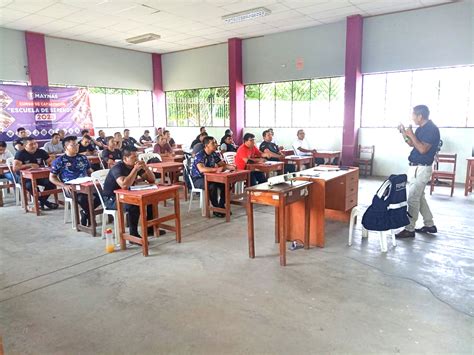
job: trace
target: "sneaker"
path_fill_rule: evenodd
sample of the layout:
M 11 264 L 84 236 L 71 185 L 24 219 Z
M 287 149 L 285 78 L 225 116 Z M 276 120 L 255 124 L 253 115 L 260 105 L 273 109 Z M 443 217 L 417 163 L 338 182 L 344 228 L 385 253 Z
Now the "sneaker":
M 416 229 L 415 230 L 416 232 L 421 233 L 437 233 L 437 228 L 436 226 L 432 226 L 428 227 L 429 226 L 423 226 L 422 228 Z
M 213 215 L 218 218 L 224 218 L 225 216 L 225 214 L 217 212 L 213 212 Z
M 162 229 L 159 229 L 159 235 L 162 236 L 160 235 L 165 235 L 166 233 L 166 231 Z
M 404 230 L 396 234 L 395 237 L 399 239 L 408 238 L 414 238 L 415 236 L 415 232 L 413 231 L 409 231 L 405 229 Z
M 46 201 L 45 201 L 44 205 L 49 209 L 53 210 L 58 209 L 58 204 L 52 202 Z

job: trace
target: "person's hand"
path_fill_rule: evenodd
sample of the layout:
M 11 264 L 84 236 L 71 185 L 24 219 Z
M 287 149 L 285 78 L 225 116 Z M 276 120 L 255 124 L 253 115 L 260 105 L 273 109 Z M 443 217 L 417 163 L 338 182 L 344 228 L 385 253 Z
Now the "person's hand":
M 234 165 L 229 164 L 229 165 L 226 166 L 227 169 L 231 171 L 235 171 L 236 170 L 236 166 Z
M 39 165 L 35 163 L 31 163 L 31 167 L 32 169 L 36 169 L 40 167 Z
M 65 184 L 61 187 L 65 190 L 64 191 L 70 194 L 72 193 L 72 186 L 67 184 Z
M 413 131 L 411 125 L 409 128 L 405 130 L 405 132 L 406 136 L 410 138 L 414 138 L 415 136 L 414 132 Z
M 218 167 L 216 170 L 217 173 L 219 173 L 223 171 L 224 169 L 224 167 Z

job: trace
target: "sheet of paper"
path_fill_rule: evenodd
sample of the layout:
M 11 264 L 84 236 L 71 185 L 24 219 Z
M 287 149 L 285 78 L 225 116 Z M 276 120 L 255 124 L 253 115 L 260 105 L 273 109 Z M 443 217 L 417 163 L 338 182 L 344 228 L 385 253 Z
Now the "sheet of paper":
M 84 177 L 82 177 L 71 180 L 65 183 L 68 184 L 79 184 L 92 181 L 92 178 L 88 176 Z
M 132 191 L 147 190 L 151 190 L 158 189 L 158 186 L 153 184 L 149 184 L 151 185 L 140 185 L 130 186 L 130 190 Z

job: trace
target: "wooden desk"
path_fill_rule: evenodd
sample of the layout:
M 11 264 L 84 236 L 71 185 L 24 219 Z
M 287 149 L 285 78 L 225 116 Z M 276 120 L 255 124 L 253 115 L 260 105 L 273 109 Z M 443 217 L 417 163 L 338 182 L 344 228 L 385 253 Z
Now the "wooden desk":
M 319 176 L 301 176 L 297 178 L 298 180 L 311 181 L 313 184 L 310 189 L 309 203 L 310 219 L 309 227 L 310 241 L 310 245 L 320 247 L 324 247 L 325 241 L 325 218 L 341 221 L 348 222 L 350 218 L 350 213 L 353 207 L 357 205 L 358 201 L 358 192 L 359 172 L 358 168 L 351 167 L 349 170 L 330 171 L 326 172 L 309 169 L 299 172 L 304 175 L 319 174 Z M 301 225 L 297 223 L 289 223 L 288 235 L 290 240 L 301 239 L 304 231 Z M 288 217 L 290 221 L 294 221 L 304 212 L 300 206 L 296 205 L 291 205 L 288 210 Z M 328 168 L 334 168 L 334 166 L 325 166 Z
M 184 160 L 184 155 L 175 155 L 173 156 L 162 156 L 162 162 L 178 162 L 182 163 Z
M 314 158 L 311 156 L 298 156 L 292 155 L 290 156 L 285 156 L 285 164 L 291 164 L 296 165 L 296 171 L 300 171 L 306 164 L 309 168 L 314 166 Z
M 126 250 L 126 240 L 142 245 L 143 256 L 148 256 L 148 236 L 147 227 L 154 227 L 154 235 L 159 236 L 159 227 L 171 231 L 175 231 L 176 235 L 176 242 L 180 244 L 181 240 L 180 207 L 179 198 L 179 186 L 171 185 L 173 186 L 160 186 L 155 190 L 145 190 L 133 191 L 121 189 L 115 191 L 117 204 L 117 213 L 119 220 L 119 230 L 121 249 Z M 140 210 L 140 221 L 142 238 L 138 238 L 125 232 L 124 209 L 124 204 L 139 206 Z M 169 199 L 174 199 L 174 213 L 163 217 L 159 217 L 158 208 L 158 203 Z M 147 205 L 152 205 L 153 209 L 153 220 L 147 220 Z M 175 220 L 175 226 L 173 226 L 163 223 L 171 220 Z
M 184 176 L 183 169 L 184 171 L 184 166 L 182 162 L 167 161 L 160 163 L 151 163 L 146 165 L 155 173 L 160 173 L 160 185 L 178 185 L 184 187 L 184 193 L 185 201 L 187 201 L 187 187 L 185 181 L 179 182 L 179 176 Z M 169 179 L 169 183 L 164 179 L 167 175 Z
M 231 185 L 243 181 L 246 183 L 246 187 L 250 187 L 250 171 L 246 170 L 238 170 L 236 171 L 223 173 L 205 173 L 205 203 L 206 217 L 210 219 L 210 211 L 225 213 L 226 217 L 226 222 L 230 222 L 230 204 L 244 205 L 245 201 L 244 196 L 241 195 L 231 194 Z M 210 205 L 209 190 L 207 185 L 211 182 L 221 183 L 224 184 L 225 198 L 225 208 L 219 208 Z
M 38 217 L 40 214 L 39 201 L 39 197 L 45 196 L 54 195 L 56 203 L 58 203 L 58 193 L 62 192 L 62 190 L 57 188 L 50 190 L 38 191 L 38 187 L 37 180 L 42 178 L 49 179 L 49 176 L 51 169 L 47 167 L 41 168 L 20 170 L 21 176 L 21 182 L 25 212 L 35 212 Z M 26 179 L 30 179 L 32 183 L 32 194 L 34 202 L 33 208 L 30 208 L 28 204 L 28 200 L 27 196 L 28 192 L 26 188 Z
M 248 164 L 246 165 L 246 169 L 252 171 L 259 171 L 264 173 L 268 177 L 269 173 L 275 171 L 279 173 L 279 174 L 283 174 L 284 170 L 284 162 L 268 161 L 264 163 L 256 163 Z
M 474 183 L 474 157 L 470 158 L 467 158 L 467 169 L 466 173 L 465 190 L 465 196 L 467 196 L 469 192 L 472 192 L 472 190 Z
M 72 198 L 75 208 L 75 212 L 74 216 L 76 228 L 77 232 L 82 231 L 90 234 L 94 237 L 98 236 L 97 235 L 96 229 L 97 227 L 96 216 L 102 214 L 103 210 L 102 208 L 96 210 L 94 207 L 94 193 L 96 192 L 93 181 L 80 184 L 71 185 L 72 187 Z M 77 197 L 78 193 L 82 193 L 87 195 L 88 204 L 89 210 L 89 216 L 90 226 L 84 226 L 80 224 L 79 213 L 80 208 L 77 201 L 78 201 Z
M 280 242 L 280 266 L 286 266 L 286 244 L 287 236 L 286 232 L 288 228 L 286 214 L 287 206 L 299 206 L 302 212 L 295 221 L 302 226 L 304 233 L 304 243 L 305 249 L 309 249 L 309 209 L 308 202 L 309 188 L 313 183 L 306 181 L 296 181 L 291 184 L 288 183 L 276 185 L 270 188 L 267 183 L 256 185 L 246 189 L 247 195 L 248 236 L 249 252 L 249 258 L 255 258 L 254 231 L 253 204 L 261 204 L 275 207 L 275 242 Z
M 184 152 L 182 148 L 174 148 L 173 150 L 174 154 L 179 155 L 177 156 L 181 155 L 184 155 Z
M 94 164 L 100 164 L 100 157 L 96 155 L 88 155 L 86 156 L 88 160 L 91 165 Z
M 317 151 L 317 153 L 314 153 L 313 156 L 315 158 L 329 159 L 330 162 L 334 159 L 338 158 L 336 166 L 341 164 L 341 151 Z
M 281 153 L 286 156 L 291 156 L 295 154 L 294 150 L 290 149 L 285 149 L 281 150 Z

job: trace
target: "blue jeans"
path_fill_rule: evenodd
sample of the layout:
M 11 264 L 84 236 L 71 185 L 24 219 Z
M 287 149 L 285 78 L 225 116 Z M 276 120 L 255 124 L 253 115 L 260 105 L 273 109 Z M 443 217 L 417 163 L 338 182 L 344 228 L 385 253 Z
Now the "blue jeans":
M 0 178 L 5 178 L 11 182 L 13 183 L 14 181 L 14 179 L 11 173 L 9 172 L 7 172 L 3 174 L 0 174 Z

